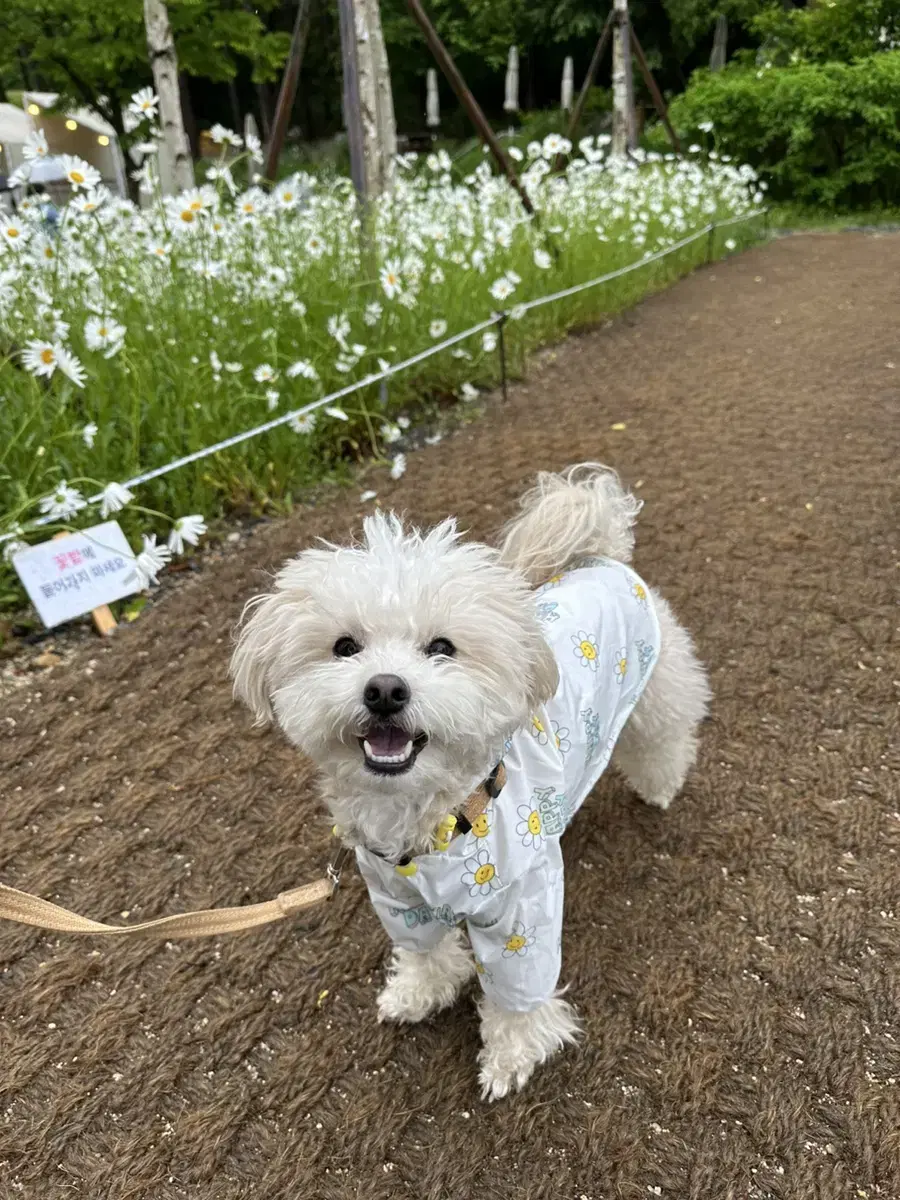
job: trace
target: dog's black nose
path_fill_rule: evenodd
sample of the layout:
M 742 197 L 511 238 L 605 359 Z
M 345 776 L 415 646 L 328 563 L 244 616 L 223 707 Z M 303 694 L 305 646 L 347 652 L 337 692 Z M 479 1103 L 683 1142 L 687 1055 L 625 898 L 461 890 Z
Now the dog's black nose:
M 366 706 L 372 714 L 385 718 L 402 710 L 410 699 L 410 689 L 402 678 L 393 674 L 381 674 L 372 677 L 365 686 L 363 697 Z

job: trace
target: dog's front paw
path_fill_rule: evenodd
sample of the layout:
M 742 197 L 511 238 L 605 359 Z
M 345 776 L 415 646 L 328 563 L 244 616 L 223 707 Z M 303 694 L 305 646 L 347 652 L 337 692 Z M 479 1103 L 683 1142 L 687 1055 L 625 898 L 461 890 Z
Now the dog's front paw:
M 522 1089 L 534 1072 L 537 1062 L 532 1062 L 526 1066 L 516 1067 L 511 1063 L 504 1064 L 501 1062 L 487 1061 L 488 1057 L 483 1050 L 479 1056 L 481 1067 L 479 1075 L 482 1100 L 492 1101 L 503 1098 L 511 1092 Z
M 386 984 L 377 999 L 378 1020 L 415 1023 L 452 1004 L 462 986 L 474 972 L 474 964 L 457 930 L 446 936 L 436 948 L 427 953 L 416 953 L 400 948 L 395 948 Z
M 580 1032 L 580 1024 L 572 1006 L 556 996 L 531 1012 L 517 1012 L 502 1009 L 486 996 L 481 1005 L 483 1047 L 479 1055 L 482 1098 L 493 1101 L 521 1088 L 527 1083 L 537 1066 L 566 1045 L 576 1041 Z

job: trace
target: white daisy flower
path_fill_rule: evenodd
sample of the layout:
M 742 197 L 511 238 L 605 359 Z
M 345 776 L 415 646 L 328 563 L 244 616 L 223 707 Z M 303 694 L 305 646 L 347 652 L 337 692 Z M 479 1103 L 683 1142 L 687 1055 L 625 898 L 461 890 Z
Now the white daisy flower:
M 248 133 L 245 139 L 246 148 L 250 153 L 252 161 L 262 165 L 263 159 L 263 154 L 261 140 L 256 134 Z
M 478 389 L 468 382 L 464 382 L 461 387 L 460 392 L 461 399 L 467 402 L 470 402 L 476 400 L 480 394 Z
M 288 378 L 302 377 L 313 381 L 319 378 L 314 366 L 306 360 L 301 359 L 296 361 L 287 368 L 286 373 Z
M 68 155 L 62 155 L 61 160 L 62 168 L 73 190 L 77 191 L 82 188 L 89 190 L 95 189 L 101 182 L 101 175 L 96 169 L 80 157 Z
M 346 350 L 346 339 L 350 332 L 351 326 L 346 314 L 340 314 L 329 317 L 326 324 L 328 334 Z
M 306 241 L 305 246 L 307 253 L 314 259 L 320 258 L 325 253 L 326 247 L 324 241 L 314 233 Z
M 0 231 L 5 242 L 12 247 L 23 245 L 28 241 L 30 234 L 26 227 L 21 222 L 0 212 Z
M 219 145 L 227 145 L 235 148 L 239 148 L 243 145 L 242 139 L 238 134 L 221 124 L 216 122 L 209 131 L 213 142 Z
M 407 467 L 407 460 L 406 455 L 402 453 L 398 453 L 392 460 L 390 475 L 392 480 L 399 480 L 406 471 Z
M 244 366 L 239 362 L 226 362 L 222 365 L 225 371 L 231 374 L 237 374 L 241 372 Z
M 254 380 L 259 383 L 268 382 L 273 382 L 277 377 L 277 373 L 273 367 L 267 363 L 262 363 L 254 369 L 253 374 Z
M 364 503 L 375 499 L 377 495 L 377 492 L 373 490 L 368 490 L 361 493 L 360 497 L 360 501 Z
M 87 502 L 77 489 L 68 486 L 65 480 L 62 480 L 51 494 L 39 500 L 39 507 L 41 514 L 54 518 L 66 519 L 85 507 Z
M 380 432 L 383 441 L 387 444 L 391 444 L 396 442 L 402 438 L 402 431 L 398 424 L 386 424 L 381 425 Z
M 135 568 L 140 589 L 144 589 L 151 583 L 158 584 L 158 574 L 171 559 L 171 551 L 167 545 L 156 545 L 156 535 L 143 535 L 143 551 L 136 557 Z
M 316 412 L 310 412 L 301 415 L 292 417 L 288 423 L 291 429 L 298 434 L 306 434 L 310 433 L 315 429 L 316 423 Z
M 502 276 L 492 284 L 489 290 L 492 297 L 500 303 L 505 300 L 513 293 L 514 287 L 507 276 Z
M 268 389 L 265 394 L 269 411 L 273 411 L 278 404 L 280 395 L 279 391 L 275 389 Z
M 509 155 L 514 161 L 519 162 L 523 161 L 524 157 L 523 151 L 519 148 L 515 146 L 509 146 L 507 150 Z
M 367 304 L 364 309 L 363 318 L 366 325 L 371 326 L 377 324 L 382 315 L 383 309 L 381 303 L 374 301 Z
M 399 264 L 394 260 L 387 262 L 381 271 L 380 276 L 381 285 L 388 298 L 392 299 L 400 293 L 402 289 Z
M 483 334 L 482 343 L 483 352 L 490 353 L 496 349 L 498 342 L 498 336 L 494 331 L 488 330 Z
M 117 482 L 111 482 L 102 490 L 101 515 L 105 518 L 125 507 L 134 497 L 131 491 Z
M 22 156 L 28 162 L 38 159 L 46 158 L 49 153 L 49 147 L 43 130 L 36 130 L 29 133 L 24 140 L 21 147 Z
M 199 513 L 178 518 L 169 534 L 168 541 L 168 548 L 171 553 L 178 554 L 184 554 L 185 543 L 196 547 L 200 539 L 207 531 L 207 526 L 203 517 Z
M 10 565 L 14 556 L 24 550 L 29 549 L 29 544 L 19 539 L 14 538 L 4 543 L 2 554 L 3 560 Z
M 434 339 L 440 339 L 446 334 L 447 328 L 447 324 L 446 320 L 440 319 L 436 319 L 431 322 L 429 328 L 429 334 Z
M 85 341 L 90 350 L 105 350 L 104 357 L 111 358 L 121 349 L 126 332 L 126 328 L 111 318 L 92 316 L 85 322 L 84 333 Z
M 144 87 L 132 95 L 128 108 L 129 112 L 142 119 L 153 119 L 156 115 L 159 100 L 151 87 Z
M 533 256 L 535 265 L 542 269 L 549 269 L 552 265 L 552 256 L 544 249 L 540 248 L 536 248 Z
M 98 428 L 96 423 L 90 422 L 83 427 L 82 436 L 84 443 L 89 449 L 93 448 Z
M 331 406 L 324 409 L 326 414 L 336 419 L 344 421 L 349 421 L 349 417 L 343 409 L 337 406 Z

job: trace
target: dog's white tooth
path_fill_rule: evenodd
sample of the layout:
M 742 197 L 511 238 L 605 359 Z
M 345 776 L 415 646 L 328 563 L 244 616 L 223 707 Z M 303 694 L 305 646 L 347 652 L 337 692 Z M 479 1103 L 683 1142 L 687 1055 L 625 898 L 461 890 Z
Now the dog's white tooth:
M 413 748 L 413 741 L 409 740 L 406 745 L 400 757 L 400 761 L 403 761 L 408 758 L 412 754 Z
M 367 739 L 363 743 L 365 753 L 367 757 L 372 758 L 376 757 L 374 754 L 371 746 Z

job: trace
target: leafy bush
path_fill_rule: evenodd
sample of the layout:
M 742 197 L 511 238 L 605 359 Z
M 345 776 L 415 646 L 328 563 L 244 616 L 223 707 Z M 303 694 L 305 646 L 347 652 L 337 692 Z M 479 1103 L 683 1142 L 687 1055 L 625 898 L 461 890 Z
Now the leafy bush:
M 900 50 L 876 53 L 851 63 L 808 63 L 759 69 L 737 64 L 717 73 L 696 71 L 685 94 L 673 102 L 672 115 L 677 128 L 687 137 L 703 141 L 702 126 L 712 121 L 716 148 L 756 167 L 770 181 L 773 198 L 846 209 L 900 204 Z

